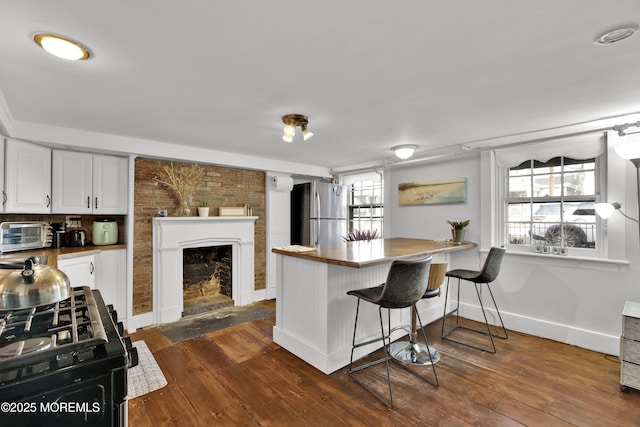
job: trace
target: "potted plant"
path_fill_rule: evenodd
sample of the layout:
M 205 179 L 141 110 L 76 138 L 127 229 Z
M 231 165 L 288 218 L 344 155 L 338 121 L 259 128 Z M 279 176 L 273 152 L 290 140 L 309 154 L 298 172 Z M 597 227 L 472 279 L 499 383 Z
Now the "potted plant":
M 376 230 L 370 231 L 372 230 L 356 230 L 358 231 L 351 232 L 346 236 L 341 237 L 346 241 L 351 241 L 372 240 L 378 238 L 378 231 Z
M 471 220 L 455 221 L 448 220 L 446 221 L 452 228 L 452 236 L 454 242 L 464 242 L 465 229 L 469 224 Z
M 207 201 L 206 200 L 202 200 L 200 201 L 200 205 L 198 208 L 198 216 L 203 217 L 208 217 L 209 215 L 209 205 Z

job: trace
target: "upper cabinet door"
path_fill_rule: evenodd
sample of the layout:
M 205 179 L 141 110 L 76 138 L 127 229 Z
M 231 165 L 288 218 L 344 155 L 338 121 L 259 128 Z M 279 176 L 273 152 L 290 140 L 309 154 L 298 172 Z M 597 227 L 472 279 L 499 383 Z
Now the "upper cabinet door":
M 92 201 L 94 214 L 127 214 L 127 209 L 128 195 L 127 191 L 128 185 L 128 159 L 120 157 L 101 155 L 93 155 L 93 199 Z
M 93 155 L 86 153 L 81 153 L 69 151 L 53 150 L 52 157 L 52 212 L 63 214 L 91 214 L 93 205 L 92 198 L 92 176 Z
M 5 212 L 12 213 L 51 213 L 51 149 L 34 144 L 7 138 L 6 142 L 5 175 L 5 195 L 6 199 Z

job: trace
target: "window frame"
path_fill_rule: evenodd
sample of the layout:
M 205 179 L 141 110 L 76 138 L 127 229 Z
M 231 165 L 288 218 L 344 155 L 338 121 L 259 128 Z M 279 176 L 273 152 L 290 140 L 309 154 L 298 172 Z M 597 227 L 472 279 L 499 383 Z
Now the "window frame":
M 497 193 L 495 240 L 512 252 L 525 253 L 534 253 L 541 256 L 556 256 L 558 255 L 539 253 L 540 249 L 532 244 L 513 244 L 508 241 L 507 232 L 507 214 L 509 203 L 516 200 L 517 198 L 508 197 L 509 181 L 511 167 L 501 166 L 496 165 Z M 532 203 L 550 202 L 567 203 L 578 200 L 593 199 L 594 204 L 604 199 L 601 195 L 606 188 L 607 170 L 607 153 L 595 157 L 594 171 L 595 175 L 595 194 L 591 196 L 565 196 L 537 197 L 533 195 L 527 199 Z M 588 258 L 606 258 L 607 251 L 606 227 L 604 222 L 599 216 L 595 215 L 596 232 L 595 236 L 596 248 L 568 248 L 568 254 L 570 255 Z M 564 171 L 558 172 L 563 175 L 568 172 Z M 571 157 L 561 155 L 557 157 Z
M 384 182 L 384 173 L 380 171 L 372 171 L 346 175 L 343 176 L 343 182 L 347 184 L 349 189 L 348 204 L 347 208 L 348 212 L 348 232 L 363 231 L 368 229 L 372 231 L 377 229 L 379 238 L 384 238 L 384 197 L 385 193 Z M 375 196 L 379 192 L 379 198 L 372 197 L 370 203 L 355 203 L 354 184 L 359 181 L 364 182 L 367 178 L 374 174 L 380 177 L 379 181 L 373 181 L 371 196 Z M 369 209 L 371 213 L 369 216 L 369 228 L 354 228 L 356 217 L 355 212 L 362 209 Z M 380 212 L 380 216 L 374 216 L 373 213 L 377 208 Z M 379 223 L 379 227 L 374 227 L 373 222 Z M 367 196 L 361 194 L 358 196 Z M 367 218 L 358 216 L 358 218 Z

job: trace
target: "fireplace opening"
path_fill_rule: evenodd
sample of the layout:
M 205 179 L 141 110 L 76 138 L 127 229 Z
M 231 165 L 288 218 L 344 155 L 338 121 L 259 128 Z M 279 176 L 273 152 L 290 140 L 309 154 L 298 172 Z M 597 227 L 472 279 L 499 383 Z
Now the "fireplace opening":
M 184 315 L 197 314 L 218 307 L 233 305 L 232 284 L 232 245 L 183 248 L 183 287 Z

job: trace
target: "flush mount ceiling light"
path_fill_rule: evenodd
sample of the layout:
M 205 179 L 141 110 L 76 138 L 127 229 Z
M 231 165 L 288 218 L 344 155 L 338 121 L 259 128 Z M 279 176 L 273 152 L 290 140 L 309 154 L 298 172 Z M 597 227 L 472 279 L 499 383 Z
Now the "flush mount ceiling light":
M 405 145 L 400 145 L 392 147 L 391 149 L 394 153 L 399 159 L 405 160 L 413 156 L 418 146 L 413 144 L 403 144 Z
M 34 41 L 47 52 L 62 59 L 71 60 L 87 60 L 90 56 L 88 49 L 79 43 L 63 37 L 51 34 L 36 34 L 34 37 Z
M 285 142 L 289 143 L 293 142 L 293 138 L 295 135 L 295 127 L 300 126 L 304 141 L 306 141 L 315 135 L 307 128 L 308 124 L 308 117 L 303 115 L 297 114 L 289 114 L 282 117 L 282 121 L 285 125 L 282 138 Z
M 631 26 L 626 26 L 618 28 L 608 31 L 596 38 L 595 43 L 601 45 L 607 45 L 615 43 L 621 41 L 630 37 L 634 35 L 638 30 L 638 25 L 633 25 Z

